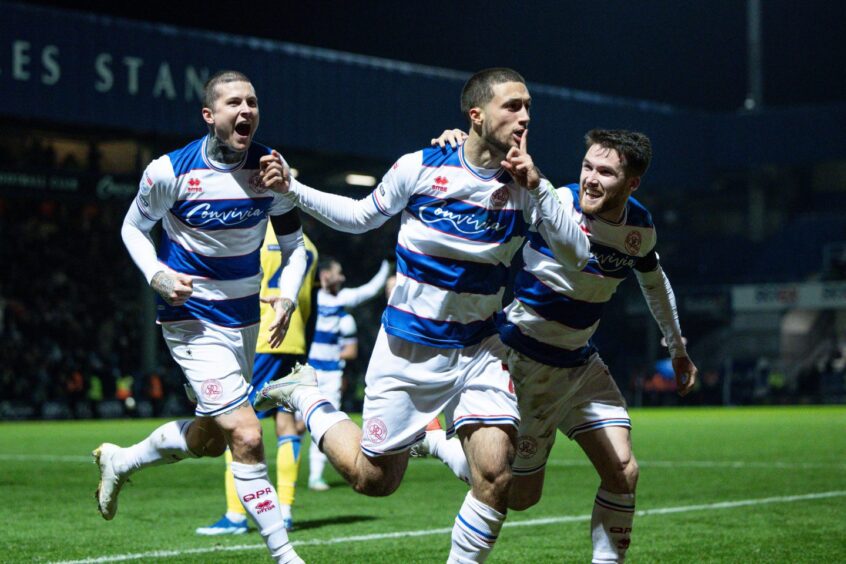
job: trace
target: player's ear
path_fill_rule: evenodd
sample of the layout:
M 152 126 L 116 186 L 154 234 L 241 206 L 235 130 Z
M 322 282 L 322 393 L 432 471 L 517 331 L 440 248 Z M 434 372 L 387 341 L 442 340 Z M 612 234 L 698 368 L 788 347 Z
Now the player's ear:
M 641 177 L 638 176 L 631 179 L 630 178 L 629 184 L 629 188 L 630 192 L 633 192 L 637 190 L 639 186 L 641 181 Z
M 203 107 L 202 110 L 202 116 L 204 121 L 209 125 L 213 125 L 214 123 L 213 111 L 209 108 Z
M 472 126 L 480 126 L 484 118 L 484 110 L 479 107 L 473 107 L 468 111 L 468 115 Z

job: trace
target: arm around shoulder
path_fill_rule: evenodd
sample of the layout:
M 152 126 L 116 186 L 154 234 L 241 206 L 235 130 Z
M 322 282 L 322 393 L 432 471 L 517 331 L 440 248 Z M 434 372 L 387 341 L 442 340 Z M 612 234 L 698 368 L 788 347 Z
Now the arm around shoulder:
M 548 181 L 544 178 L 537 189 L 530 192 L 535 201 L 540 223 L 538 228 L 542 233 L 557 261 L 563 266 L 572 270 L 582 270 L 590 258 L 590 243 L 587 235 L 571 214 L 572 202 L 564 200 Z

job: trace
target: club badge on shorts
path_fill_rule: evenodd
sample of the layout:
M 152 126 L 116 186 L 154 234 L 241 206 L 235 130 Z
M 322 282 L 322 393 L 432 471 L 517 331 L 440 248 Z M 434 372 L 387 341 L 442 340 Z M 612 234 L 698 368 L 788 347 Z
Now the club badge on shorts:
M 202 387 L 202 394 L 204 399 L 208 401 L 217 401 L 223 394 L 223 387 L 220 381 L 215 379 L 204 381 Z
M 387 439 L 388 433 L 385 423 L 380 418 L 372 418 L 365 421 L 364 428 L 367 434 L 368 439 L 374 444 L 381 444 Z

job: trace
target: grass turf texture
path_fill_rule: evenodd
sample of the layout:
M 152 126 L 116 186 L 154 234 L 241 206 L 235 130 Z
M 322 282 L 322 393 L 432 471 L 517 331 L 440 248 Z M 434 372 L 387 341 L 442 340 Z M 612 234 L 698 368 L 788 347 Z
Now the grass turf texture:
M 846 406 L 769 408 L 632 410 L 634 450 L 642 468 L 636 509 L 647 513 L 636 517 L 628 562 L 845 562 L 846 552 Z M 233 537 L 199 537 L 193 529 L 213 523 L 224 511 L 222 459 L 189 461 L 137 473 L 121 493 L 118 516 L 110 523 L 100 519 L 93 497 L 98 475 L 89 452 L 104 440 L 125 446 L 143 438 L 159 424 L 151 420 L 0 423 L 0 497 L 3 509 L 0 562 L 125 561 L 128 555 L 137 555 L 137 561 L 176 563 L 270 561 L 258 532 Z M 307 562 L 443 562 L 449 552 L 451 525 L 467 488 L 434 459 L 412 460 L 401 488 L 392 497 L 371 499 L 353 493 L 330 468 L 325 472 L 333 488 L 325 493 L 307 491 L 307 462 L 303 460 L 294 512 L 296 530 L 290 536 Z M 552 453 L 542 502 L 526 512 L 511 512 L 489 562 L 586 562 L 590 560 L 589 516 L 598 481 L 578 446 L 560 435 Z M 274 478 L 275 445 L 268 421 L 264 433 Z M 518 525 L 546 518 L 552 522 L 522 526 Z M 829 497 L 807 498 L 828 491 Z M 788 496 L 807 496 L 789 501 Z

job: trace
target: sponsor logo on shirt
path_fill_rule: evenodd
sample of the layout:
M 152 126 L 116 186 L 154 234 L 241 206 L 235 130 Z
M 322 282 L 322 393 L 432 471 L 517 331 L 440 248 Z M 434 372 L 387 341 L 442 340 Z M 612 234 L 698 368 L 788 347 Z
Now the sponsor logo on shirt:
M 242 208 L 238 207 L 224 210 L 215 210 L 210 203 L 204 202 L 195 206 L 188 211 L 185 216 L 185 222 L 193 227 L 200 227 L 212 225 L 233 226 L 243 223 L 257 217 L 263 217 L 265 212 L 261 209 L 252 207 Z
M 465 213 L 458 213 L 451 211 L 446 207 L 446 203 L 428 205 L 420 207 L 420 218 L 423 223 L 430 225 L 435 225 L 441 222 L 445 222 L 453 226 L 457 232 L 468 235 L 473 235 L 483 233 L 487 231 L 499 232 L 505 230 L 507 226 L 489 218 L 487 213 L 479 213 L 475 214 Z M 434 217 L 426 217 L 426 211 Z
M 630 269 L 634 267 L 636 261 L 636 257 L 632 257 L 613 250 L 601 250 L 598 252 L 592 249 L 591 253 L 593 258 L 598 264 L 601 270 L 605 272 L 615 272 L 625 268 Z

